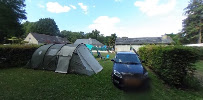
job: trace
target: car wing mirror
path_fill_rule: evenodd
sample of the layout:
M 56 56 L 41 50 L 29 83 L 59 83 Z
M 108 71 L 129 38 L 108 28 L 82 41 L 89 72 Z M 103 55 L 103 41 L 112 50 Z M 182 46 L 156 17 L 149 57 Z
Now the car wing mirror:
M 144 59 L 142 62 L 143 63 L 145 63 Z

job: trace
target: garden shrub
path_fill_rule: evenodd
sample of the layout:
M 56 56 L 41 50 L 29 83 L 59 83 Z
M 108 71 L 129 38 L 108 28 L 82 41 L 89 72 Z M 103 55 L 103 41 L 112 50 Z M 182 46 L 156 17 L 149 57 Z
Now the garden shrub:
M 185 80 L 187 76 L 192 76 L 195 69 L 194 63 L 198 60 L 198 56 L 197 55 L 192 48 L 188 47 L 180 46 L 161 46 L 153 45 L 149 45 L 147 46 L 141 47 L 138 52 L 142 60 L 146 60 L 145 61 L 146 66 L 150 67 L 157 75 L 159 75 L 161 79 L 165 81 L 166 83 L 172 86 L 176 86 L 181 87 L 186 85 L 184 80 Z
M 196 52 L 201 60 L 203 60 L 203 47 L 190 47 L 193 48 L 194 52 Z
M 34 52 L 39 46 L 35 45 L 0 45 L 0 68 L 5 68 L 16 67 L 20 67 L 25 66 L 27 62 L 31 59 L 32 55 Z

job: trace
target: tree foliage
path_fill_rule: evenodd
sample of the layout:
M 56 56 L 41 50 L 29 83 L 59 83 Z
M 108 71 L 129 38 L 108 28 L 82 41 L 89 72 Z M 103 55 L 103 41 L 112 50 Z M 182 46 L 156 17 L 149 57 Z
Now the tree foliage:
M 100 34 L 100 31 L 99 31 L 95 29 L 96 30 L 94 30 L 91 32 L 85 34 L 84 32 L 77 32 L 67 31 L 65 30 L 61 31 L 61 33 L 62 37 L 66 37 L 69 41 L 73 43 L 78 39 L 90 39 L 88 38 L 96 39 L 102 43 L 109 46 L 113 46 L 115 45 L 115 41 L 117 37 L 116 34 L 112 34 L 111 36 L 105 36 L 102 34 Z
M 26 14 L 25 9 L 24 9 L 26 5 L 24 4 L 25 0 L 0 0 L 0 42 L 4 42 L 2 41 L 12 36 L 16 36 L 18 37 L 22 35 L 23 33 L 21 28 L 21 24 L 20 24 L 23 19 L 26 19 L 26 15 L 24 14 Z
M 24 36 L 22 37 L 26 37 L 31 31 L 32 33 L 32 30 L 34 26 L 34 23 L 36 22 L 31 22 L 27 21 L 23 23 L 22 26 L 24 32 Z
M 23 28 L 26 34 L 30 33 L 31 32 L 35 33 L 44 34 L 56 36 L 60 35 L 60 32 L 58 26 L 57 26 L 55 21 L 53 20 L 55 19 L 47 18 L 42 18 L 44 19 L 39 19 L 39 21 L 35 22 L 28 22 L 28 21 L 24 23 L 23 24 Z
M 84 32 L 73 32 L 64 30 L 60 32 L 62 33 L 61 34 L 62 36 L 67 38 L 70 42 L 74 43 L 77 39 L 81 39 L 84 38 Z
M 192 0 L 188 3 L 190 4 L 185 8 L 185 15 L 187 15 L 187 17 L 183 22 L 183 29 L 181 35 L 182 35 L 181 42 L 184 43 L 197 43 L 199 39 L 202 43 L 201 37 L 202 39 L 201 31 L 203 28 L 203 22 L 202 24 L 203 16 L 203 0 Z
M 171 37 L 174 42 L 174 44 L 181 45 L 179 44 L 183 44 L 180 42 L 181 37 L 180 39 L 181 35 L 181 33 L 177 33 L 177 34 L 172 33 L 170 34 L 166 34 L 166 35 Z

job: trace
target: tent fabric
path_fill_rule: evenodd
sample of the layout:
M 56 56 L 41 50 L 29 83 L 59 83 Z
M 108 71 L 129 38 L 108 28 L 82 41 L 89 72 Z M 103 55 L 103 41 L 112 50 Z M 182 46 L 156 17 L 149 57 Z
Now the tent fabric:
M 73 54 L 73 56 L 70 62 L 71 62 L 70 65 L 70 73 L 76 73 L 81 74 L 85 74 L 90 76 L 90 75 L 94 74 L 94 71 L 93 71 L 88 67 L 89 68 L 85 67 L 86 65 L 82 63 L 81 59 L 80 59 L 79 55 L 75 54 Z M 77 60 L 78 59 L 80 60 Z
M 52 71 L 56 70 L 57 60 L 57 54 L 60 49 L 65 45 L 63 44 L 56 44 L 58 45 L 54 45 L 50 47 L 47 51 L 46 55 L 44 56 L 43 67 L 41 68 L 48 70 L 52 70 Z
M 72 44 L 48 44 L 50 45 L 46 45 L 42 46 L 35 51 L 32 57 L 31 61 L 29 65 L 31 66 L 30 68 L 38 69 L 49 70 L 54 71 L 58 73 L 74 73 L 81 74 L 92 75 L 99 72 L 103 69 L 102 67 L 90 52 L 90 51 L 85 44 L 78 44 L 80 45 Z
M 89 51 L 85 46 L 81 46 L 81 47 L 77 49 L 78 54 L 82 59 L 83 57 L 82 62 L 87 64 L 87 66 L 88 64 L 90 68 L 96 73 L 100 72 L 103 68 L 101 66 L 96 60 L 94 57 L 95 56 L 89 55 Z
M 59 58 L 57 68 L 55 72 L 62 73 L 67 73 L 69 65 L 70 60 L 74 51 L 76 47 L 72 45 L 67 45 L 65 46 L 61 49 L 57 55 L 59 56 Z
M 41 69 L 39 68 L 41 67 L 43 63 L 44 57 L 48 49 L 49 48 L 54 44 L 48 44 L 50 45 L 46 45 L 42 46 L 36 50 L 32 56 L 31 61 L 30 62 L 32 67 L 31 68 L 37 69 Z
M 68 72 L 69 64 L 71 57 L 70 56 L 68 57 L 61 56 L 61 58 L 60 56 L 58 60 L 57 69 L 56 68 L 55 72 L 60 73 L 67 73 Z

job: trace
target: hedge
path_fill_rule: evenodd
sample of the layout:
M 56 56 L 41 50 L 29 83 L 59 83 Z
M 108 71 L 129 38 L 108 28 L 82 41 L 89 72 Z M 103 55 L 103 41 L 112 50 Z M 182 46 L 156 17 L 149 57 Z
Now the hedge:
M 188 47 L 180 46 L 163 46 L 149 45 L 147 46 L 141 47 L 138 52 L 142 60 L 146 60 L 145 61 L 146 66 L 150 67 L 158 76 L 168 84 L 172 86 L 176 86 L 181 87 L 186 85 L 185 79 L 189 76 L 192 76 L 194 71 L 195 71 L 194 63 L 198 60 L 198 56 L 197 55 L 192 48 Z
M 203 60 L 203 47 L 190 47 L 193 48 L 194 52 L 196 52 L 198 55 L 200 60 Z
M 35 45 L 0 45 L 0 68 L 5 68 L 16 67 L 20 67 L 25 66 L 27 62 L 31 59 L 32 55 L 34 52 L 39 46 Z

